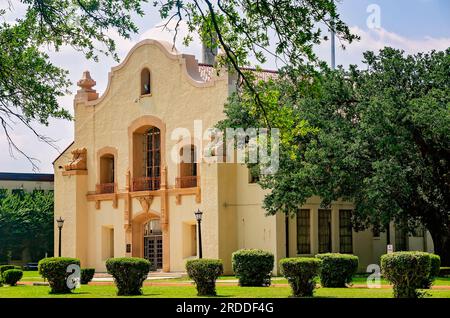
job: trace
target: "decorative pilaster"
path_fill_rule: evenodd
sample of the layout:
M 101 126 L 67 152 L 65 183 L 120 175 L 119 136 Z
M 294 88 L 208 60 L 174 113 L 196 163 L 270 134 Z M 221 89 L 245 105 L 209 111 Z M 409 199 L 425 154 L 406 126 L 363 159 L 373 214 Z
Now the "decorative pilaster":
M 161 190 L 163 190 L 163 193 L 161 197 L 161 224 L 163 239 L 163 272 L 170 272 L 170 246 L 169 223 L 168 202 L 167 179 L 167 166 L 163 166 L 161 173 Z
M 125 190 L 127 193 L 130 192 L 131 188 L 130 186 L 131 182 L 131 174 L 129 169 L 127 169 L 126 178 L 126 185 Z
M 130 185 L 131 175 L 129 170 L 127 170 L 126 176 L 126 180 L 124 204 L 124 219 L 125 239 L 126 256 L 131 258 L 132 254 L 132 227 L 131 222 L 132 212 L 130 192 Z

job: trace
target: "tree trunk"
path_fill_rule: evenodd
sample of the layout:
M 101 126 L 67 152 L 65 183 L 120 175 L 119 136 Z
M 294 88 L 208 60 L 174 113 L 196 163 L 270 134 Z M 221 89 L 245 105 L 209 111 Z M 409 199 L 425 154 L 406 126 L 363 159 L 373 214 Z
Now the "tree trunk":
M 433 231 L 433 229 L 429 229 L 431 235 L 433 240 L 434 250 L 435 254 L 439 255 L 441 258 L 441 266 L 450 266 L 450 224 L 448 224 L 446 232 L 438 231 Z

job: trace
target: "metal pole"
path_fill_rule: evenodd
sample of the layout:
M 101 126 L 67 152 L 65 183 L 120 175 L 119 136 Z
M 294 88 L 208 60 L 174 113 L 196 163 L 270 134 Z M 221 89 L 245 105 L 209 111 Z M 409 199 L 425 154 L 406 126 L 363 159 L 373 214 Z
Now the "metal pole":
M 59 245 L 58 252 L 58 256 L 61 257 L 61 230 L 62 230 L 59 226 Z
M 335 39 L 334 22 L 334 18 L 331 22 L 331 68 L 334 70 L 336 66 L 336 62 L 335 47 Z
M 202 221 L 198 220 L 198 229 L 199 245 L 199 257 L 201 260 L 202 256 L 202 245 L 201 228 L 201 222 Z
M 333 30 L 331 33 L 331 66 L 333 70 L 336 68 L 335 62 L 336 64 L 335 49 L 335 33 Z
M 290 249 L 289 240 L 290 236 L 289 231 L 289 217 L 286 213 L 285 218 L 285 249 L 286 257 L 289 257 L 290 252 L 289 254 Z

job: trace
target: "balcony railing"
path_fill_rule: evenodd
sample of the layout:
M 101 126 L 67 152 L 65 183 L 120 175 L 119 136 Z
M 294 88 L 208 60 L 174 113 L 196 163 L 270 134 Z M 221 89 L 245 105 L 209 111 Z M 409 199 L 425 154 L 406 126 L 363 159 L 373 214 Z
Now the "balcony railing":
M 160 189 L 160 177 L 135 177 L 137 178 L 133 178 L 133 191 L 151 191 Z
M 198 176 L 184 176 L 182 177 L 177 177 L 176 180 L 176 187 L 179 188 L 190 188 L 197 187 L 198 183 Z
M 115 192 L 116 184 L 114 183 L 102 183 L 96 185 L 96 193 L 99 194 L 113 193 Z

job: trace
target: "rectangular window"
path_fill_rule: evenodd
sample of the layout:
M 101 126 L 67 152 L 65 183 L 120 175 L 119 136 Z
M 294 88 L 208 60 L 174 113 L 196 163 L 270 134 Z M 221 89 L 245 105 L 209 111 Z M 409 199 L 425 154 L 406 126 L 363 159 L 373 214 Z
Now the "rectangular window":
M 109 259 L 114 257 L 114 228 L 106 226 L 102 226 L 102 259 L 105 260 Z
M 425 229 L 423 225 L 418 224 L 414 229 L 412 232 L 412 236 L 415 237 L 424 237 L 425 233 Z
M 331 252 L 331 210 L 327 209 L 319 209 L 318 214 L 319 212 L 319 253 L 326 253 Z
M 183 223 L 182 228 L 182 244 L 183 258 L 188 258 L 197 256 L 197 225 L 195 224 Z
M 395 251 L 406 251 L 408 250 L 407 243 L 408 236 L 405 230 L 398 226 L 396 226 L 395 229 Z
M 340 253 L 346 253 L 350 254 L 353 253 L 352 236 L 352 226 L 351 222 L 352 210 L 340 210 L 339 213 L 339 226 L 340 248 Z
M 297 254 L 311 254 L 310 243 L 310 209 L 301 209 L 297 214 Z

